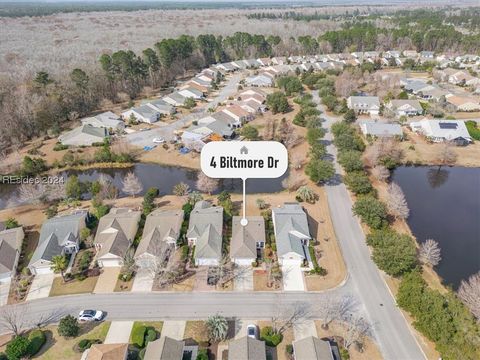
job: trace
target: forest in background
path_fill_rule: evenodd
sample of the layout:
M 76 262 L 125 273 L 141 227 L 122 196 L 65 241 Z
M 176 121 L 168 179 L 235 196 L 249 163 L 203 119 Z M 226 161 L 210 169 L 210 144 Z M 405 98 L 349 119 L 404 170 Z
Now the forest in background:
M 433 17 L 427 9 L 403 12 L 399 16 L 368 20 L 354 20 L 341 23 L 337 29 L 324 31 L 318 35 L 289 36 L 254 34 L 239 32 L 229 35 L 208 34 L 195 36 L 183 35 L 173 38 L 160 39 L 152 46 L 139 51 L 126 50 L 102 51 L 93 64 L 86 61 L 81 67 L 83 57 L 76 58 L 77 63 L 60 62 L 61 71 L 38 68 L 34 71 L 26 69 L 22 77 L 10 70 L 0 78 L 0 153 L 6 154 L 7 150 L 19 148 L 25 140 L 50 132 L 57 135 L 65 124 L 106 105 L 137 98 L 145 87 L 157 89 L 171 85 L 177 77 L 184 76 L 189 70 L 197 70 L 215 63 L 243 59 L 273 56 L 396 49 L 432 50 L 437 52 L 480 53 L 480 35 L 475 31 L 465 31 L 478 27 L 479 8 L 473 8 L 469 11 L 447 9 L 439 10 Z M 12 63 L 16 61 L 14 55 L 10 54 Z M 442 11 L 451 17 L 442 17 Z

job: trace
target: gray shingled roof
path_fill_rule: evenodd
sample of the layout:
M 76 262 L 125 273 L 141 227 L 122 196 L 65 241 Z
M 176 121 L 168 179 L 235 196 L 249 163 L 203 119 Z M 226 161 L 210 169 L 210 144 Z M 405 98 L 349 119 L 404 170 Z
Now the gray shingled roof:
M 247 226 L 242 226 L 240 223 L 242 216 L 234 216 L 232 220 L 232 237 L 230 245 L 230 258 L 257 258 L 257 248 L 256 246 L 257 242 L 265 242 L 265 231 L 264 218 L 261 216 L 253 216 L 247 217 L 248 221 Z
M 24 235 L 22 227 L 10 229 L 0 231 L 0 274 L 12 271 L 15 265 L 15 261 L 17 252 L 21 250 L 22 242 Z
M 160 255 L 159 252 L 162 248 L 161 243 L 165 242 L 167 237 L 178 239 L 184 216 L 183 210 L 163 210 L 157 209 L 147 216 L 143 232 L 142 240 L 140 242 L 135 253 L 135 257 L 139 256 L 146 253 L 156 256 Z
M 361 124 L 362 131 L 367 135 L 370 135 L 380 137 L 402 136 L 403 134 L 401 126 L 398 124 L 394 124 L 375 122 L 365 122 Z
M 322 340 L 312 336 L 298 340 L 293 342 L 295 358 L 297 360 L 334 360 L 334 359 L 330 345 L 327 341 Z
M 196 238 L 195 258 L 211 258 L 220 259 L 222 255 L 222 239 L 223 217 L 223 208 L 216 206 L 205 207 L 207 202 L 201 201 L 196 204 L 194 209 L 190 215 L 189 228 L 187 232 L 187 238 Z
M 228 355 L 228 360 L 266 360 L 266 349 L 264 341 L 257 340 L 247 336 L 240 338 L 229 342 Z
M 297 203 L 285 203 L 283 207 L 272 209 L 278 256 L 282 256 L 291 252 L 294 252 L 304 257 L 308 260 L 309 258 L 309 252 L 304 250 L 301 240 L 306 238 L 311 239 L 309 230 L 307 217 L 301 206 Z
M 141 213 L 140 211 L 129 211 L 129 209 L 117 208 L 112 208 L 109 213 L 100 219 L 94 243 L 102 246 L 97 255 L 97 258 L 109 253 L 122 257 L 124 256 L 134 238 L 138 228 L 138 223 L 140 219 Z
M 108 130 L 103 127 L 96 127 L 91 125 L 85 124 L 87 125 L 82 125 L 71 130 L 61 135 L 58 139 L 62 142 L 68 142 L 75 138 L 80 138 L 84 135 L 87 135 L 98 138 L 94 141 L 102 142 L 104 138 L 108 136 Z
M 40 260 L 51 261 L 52 257 L 57 255 L 61 255 L 64 246 L 67 241 L 77 241 L 79 236 L 79 230 L 85 226 L 86 212 L 85 213 L 81 213 L 57 217 L 49 219 L 43 224 L 41 229 L 37 247 L 30 261 L 29 266 Z
M 415 99 L 399 99 L 395 100 L 391 100 L 391 106 L 395 109 L 397 109 L 403 106 L 407 105 L 419 111 L 423 111 L 423 109 L 419 101 Z
M 183 355 L 184 341 L 179 341 L 166 336 L 162 336 L 161 338 L 154 341 L 148 342 L 144 356 L 144 360 L 182 360 Z

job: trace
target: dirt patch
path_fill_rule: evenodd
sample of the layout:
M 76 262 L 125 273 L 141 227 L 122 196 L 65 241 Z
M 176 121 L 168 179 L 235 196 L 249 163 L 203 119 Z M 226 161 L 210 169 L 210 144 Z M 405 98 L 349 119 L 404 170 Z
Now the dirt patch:
M 274 286 L 269 287 L 268 284 L 268 278 L 267 271 L 265 270 L 254 270 L 253 275 L 253 281 L 254 291 L 281 291 L 282 289 L 282 282 L 280 281 L 275 283 Z
M 116 292 L 126 292 L 131 291 L 133 284 L 134 280 L 133 276 L 129 281 L 125 281 L 118 279 L 117 280 L 115 287 L 113 291 Z
M 183 167 L 200 170 L 200 154 L 196 152 L 192 151 L 187 154 L 182 154 L 177 151 L 172 144 L 168 144 L 168 149 L 164 149 L 161 145 L 149 151 L 143 151 L 137 160 L 144 163 L 153 163 L 165 165 L 177 166 L 181 165 Z

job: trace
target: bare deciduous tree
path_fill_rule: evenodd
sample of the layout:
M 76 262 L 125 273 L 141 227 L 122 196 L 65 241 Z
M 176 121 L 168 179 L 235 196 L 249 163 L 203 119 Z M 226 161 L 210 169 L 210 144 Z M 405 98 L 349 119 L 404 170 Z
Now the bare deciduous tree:
M 295 325 L 299 325 L 306 320 L 312 315 L 312 310 L 311 306 L 307 303 L 300 302 L 296 302 L 295 304 L 287 305 L 277 304 L 275 312 L 271 319 L 273 332 L 278 334 L 282 334 L 286 331 L 290 329 Z
M 41 203 L 45 199 L 46 195 L 46 189 L 44 185 L 40 183 L 41 184 L 22 183 L 18 190 L 20 202 L 35 204 Z
M 371 168 L 380 164 L 386 159 L 398 163 L 403 159 L 404 154 L 403 150 L 399 145 L 399 143 L 396 139 L 392 138 L 381 137 L 374 142 L 372 146 L 368 147 L 365 153 L 365 157 Z
M 347 295 L 339 297 L 340 296 L 331 296 L 327 295 L 322 297 L 321 297 L 318 303 L 318 311 L 320 315 L 321 323 L 322 328 L 327 329 L 330 323 L 335 320 L 340 320 L 344 318 L 345 314 L 351 310 L 355 303 L 354 298 L 351 296 Z
M 203 192 L 210 194 L 217 189 L 219 183 L 217 179 L 211 178 L 207 176 L 202 172 L 201 172 L 198 177 L 196 184 L 197 189 Z
M 387 206 L 390 213 L 396 218 L 404 219 L 408 218 L 409 214 L 409 209 L 403 192 L 399 185 L 395 183 L 391 183 L 388 187 L 388 193 Z
M 376 179 L 380 181 L 384 181 L 388 180 L 390 176 L 390 172 L 385 166 L 381 165 L 378 165 L 372 168 L 372 174 Z
M 441 250 L 439 246 L 438 242 L 432 239 L 428 239 L 420 246 L 419 255 L 420 261 L 424 263 L 429 265 L 434 266 L 438 265 L 441 260 Z
M 126 193 L 132 196 L 134 196 L 138 194 L 143 190 L 143 186 L 138 178 L 133 172 L 129 172 L 125 177 L 122 182 L 122 190 Z
M 300 187 L 305 184 L 305 181 L 301 174 L 296 172 L 290 172 L 290 174 L 286 178 L 282 180 L 282 187 L 290 192 L 295 191 Z
M 364 338 L 369 335 L 371 331 L 371 327 L 368 321 L 358 314 L 349 314 L 345 319 L 345 326 L 343 334 L 344 343 L 344 347 L 348 349 L 351 345 L 356 344 L 361 348 L 363 345 Z
M 455 164 L 457 157 L 456 153 L 454 151 L 451 143 L 450 142 L 446 142 L 442 144 L 436 157 L 437 161 L 442 165 L 451 165 Z
M 460 298 L 466 305 L 477 319 L 480 323 L 480 271 L 478 273 L 471 275 L 467 281 L 462 280 L 460 287 L 458 291 L 458 295 Z
M 25 308 L 18 305 L 11 305 L 13 306 L 4 307 L 0 312 L 0 323 L 4 329 L 5 328 L 10 331 L 16 336 L 20 335 L 23 330 L 27 324 L 27 319 L 25 316 L 26 313 Z

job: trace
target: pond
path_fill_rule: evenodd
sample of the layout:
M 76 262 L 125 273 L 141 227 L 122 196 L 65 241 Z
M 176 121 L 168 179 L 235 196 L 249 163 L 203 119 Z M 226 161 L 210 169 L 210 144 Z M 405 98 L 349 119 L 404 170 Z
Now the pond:
M 452 285 L 456 290 L 462 281 L 480 270 L 480 168 L 445 167 L 433 166 L 421 167 L 399 167 L 394 171 L 393 180 L 399 184 L 404 191 L 410 210 L 408 221 L 409 226 L 420 243 L 430 238 L 435 240 L 439 243 L 442 253 L 442 260 L 436 268 L 437 273 L 443 278 L 445 284 Z
M 157 187 L 160 191 L 160 195 L 171 194 L 174 185 L 183 182 L 189 185 L 194 191 L 198 172 L 195 170 L 185 168 L 141 163 L 143 164 L 137 164 L 131 168 L 103 168 L 84 170 L 80 171 L 74 170 L 61 172 L 60 175 L 65 178 L 71 175 L 77 175 L 80 181 L 95 181 L 101 174 L 105 175 L 111 179 L 120 192 L 119 196 L 127 196 L 121 191 L 123 179 L 128 172 L 133 171 L 143 184 L 143 191 L 141 195 L 150 187 Z M 247 193 L 275 193 L 283 190 L 281 182 L 289 174 L 285 173 L 282 177 L 273 179 L 251 179 L 247 180 Z M 12 185 L 0 184 L 0 210 L 10 205 L 18 203 L 18 185 Z M 224 190 L 234 193 L 242 193 L 242 181 L 239 179 L 222 179 L 216 193 L 220 192 Z

